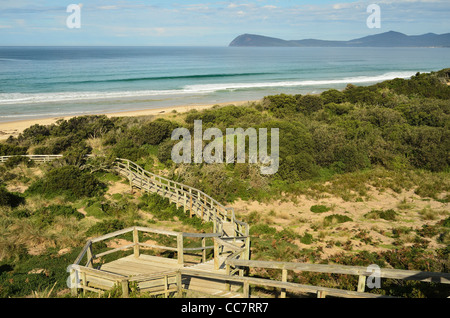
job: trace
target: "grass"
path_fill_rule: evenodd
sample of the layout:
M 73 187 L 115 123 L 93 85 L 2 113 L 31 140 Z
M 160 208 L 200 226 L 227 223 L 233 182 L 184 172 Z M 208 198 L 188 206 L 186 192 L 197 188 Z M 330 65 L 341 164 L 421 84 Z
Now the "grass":
M 334 214 L 325 217 L 323 222 L 324 224 L 324 226 L 328 226 L 336 224 L 340 224 L 342 223 L 354 221 L 350 217 L 343 215 L 338 214 Z
M 392 221 L 396 220 L 397 218 L 398 213 L 393 210 L 394 209 L 390 209 L 388 210 L 373 210 L 370 212 L 364 215 L 365 218 L 370 219 L 382 219 Z

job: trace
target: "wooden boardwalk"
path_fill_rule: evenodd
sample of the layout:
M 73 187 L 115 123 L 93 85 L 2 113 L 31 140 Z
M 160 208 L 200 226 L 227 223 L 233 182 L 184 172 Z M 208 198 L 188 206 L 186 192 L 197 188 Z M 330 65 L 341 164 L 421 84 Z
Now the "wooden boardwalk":
M 88 240 L 76 260 L 68 268 L 70 275 L 68 282 L 75 296 L 79 290 L 101 293 L 112 289 L 117 286 L 121 289 L 122 297 L 129 297 L 130 291 L 135 291 L 152 295 L 175 295 L 182 298 L 183 293 L 187 293 L 187 297 L 260 297 L 275 296 L 283 298 L 289 295 L 298 297 L 312 294 L 321 298 L 328 296 L 358 298 L 369 298 L 388 297 L 367 292 L 366 282 L 369 278 L 411 280 L 444 284 L 450 284 L 450 274 L 416 271 L 353 266 L 313 264 L 286 262 L 254 261 L 250 260 L 250 245 L 249 226 L 235 218 L 233 209 L 224 206 L 201 191 L 148 172 L 129 160 L 117 158 L 115 170 L 130 181 L 130 187 L 157 194 L 167 198 L 191 216 L 200 218 L 204 221 L 211 221 L 214 225 L 213 233 L 182 233 L 135 226 Z M 289 273 L 301 271 L 348 275 L 355 275 L 360 278 L 354 291 L 298 284 L 288 281 Z M 257 278 L 246 275 L 251 269 L 276 270 L 280 271 L 281 280 Z M 56 156 L 27 156 L 32 160 L 40 162 L 48 162 L 62 157 Z M 120 238 L 123 245 L 113 248 L 104 248 L 106 242 Z M 165 246 L 158 245 L 151 238 L 156 235 L 165 237 L 165 242 L 173 242 Z M 251 295 L 251 286 L 270 290 L 270 293 Z M 186 239 L 199 241 L 196 247 L 186 246 Z M 155 251 L 172 253 L 169 257 L 155 256 Z M 110 259 L 111 255 L 126 251 L 128 255 L 123 255 Z M 10 157 L 0 157 L 0 163 L 6 161 Z M 278 294 L 274 294 L 273 290 L 277 290 Z
M 207 234 L 178 233 L 137 227 L 108 235 L 93 241 L 101 241 L 133 230 L 133 242 L 123 248 L 134 249 L 133 254 L 102 265 L 98 268 L 100 272 L 121 276 L 110 279 L 122 283 L 123 295 L 127 296 L 130 282 L 137 284 L 137 289 L 143 292 L 168 295 L 173 291 L 180 297 L 184 291 L 190 295 L 195 292 L 212 297 L 255 297 L 250 295 L 250 286 L 279 290 L 279 297 L 287 297 L 289 291 L 292 295 L 303 296 L 312 294 L 322 298 L 327 296 L 361 298 L 385 297 L 375 294 L 366 292 L 366 282 L 368 277 L 389 278 L 435 282 L 450 284 L 450 273 L 433 273 L 387 269 L 380 269 L 378 273 L 374 273 L 373 269 L 355 266 L 350 266 L 254 261 L 250 261 L 250 243 L 249 228 L 247 224 L 236 220 L 233 209 L 225 207 L 201 191 L 150 173 L 128 160 L 118 159 L 116 168 L 117 172 L 128 179 L 131 187 L 135 187 L 148 192 L 156 193 L 168 199 L 193 217 L 198 217 L 205 221 L 213 221 L 215 233 Z M 288 271 L 305 271 L 351 275 L 360 277 L 355 291 L 312 286 L 288 282 Z M 138 231 L 155 233 L 177 237 L 177 247 L 168 247 L 154 246 L 138 242 Z M 281 281 L 251 277 L 245 275 L 251 268 L 277 270 L 281 271 Z M 176 251 L 177 258 L 170 259 L 140 254 L 139 247 L 155 248 Z M 185 237 L 196 237 L 202 240 L 201 248 L 185 248 L 183 243 Z M 78 287 L 88 290 L 92 285 L 94 273 L 85 273 Z M 202 254 L 200 263 L 195 264 L 189 263 L 184 256 L 185 253 L 198 251 Z M 92 265 L 89 258 L 94 259 L 102 255 L 95 256 L 87 247 L 88 265 Z M 213 259 L 206 259 L 207 249 L 213 249 Z M 207 246 L 206 239 L 213 239 L 213 245 Z M 105 253 L 117 252 L 120 248 Z M 79 273 L 83 273 L 83 269 L 78 269 Z

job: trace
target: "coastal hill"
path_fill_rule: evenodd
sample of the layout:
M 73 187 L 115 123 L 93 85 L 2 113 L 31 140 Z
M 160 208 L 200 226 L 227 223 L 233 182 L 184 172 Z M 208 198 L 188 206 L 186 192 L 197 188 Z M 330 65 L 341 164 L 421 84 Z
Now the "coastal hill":
M 364 37 L 347 41 L 334 41 L 313 39 L 293 40 L 287 40 L 259 35 L 249 34 L 243 34 L 234 39 L 229 45 L 231 47 L 450 47 L 450 33 L 438 35 L 439 34 L 429 33 L 421 35 L 409 36 L 399 32 L 390 31 L 383 33 Z

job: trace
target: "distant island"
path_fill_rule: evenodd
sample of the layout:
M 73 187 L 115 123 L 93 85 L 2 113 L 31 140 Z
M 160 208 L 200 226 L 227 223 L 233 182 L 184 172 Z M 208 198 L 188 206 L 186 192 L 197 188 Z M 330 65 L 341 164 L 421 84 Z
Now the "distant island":
M 390 31 L 383 33 L 364 37 L 348 41 L 336 41 L 312 39 L 294 40 L 287 40 L 259 35 L 249 34 L 243 34 L 234 39 L 229 45 L 231 47 L 450 47 L 450 33 L 438 35 L 439 34 L 429 33 L 421 35 L 410 36 L 399 32 Z

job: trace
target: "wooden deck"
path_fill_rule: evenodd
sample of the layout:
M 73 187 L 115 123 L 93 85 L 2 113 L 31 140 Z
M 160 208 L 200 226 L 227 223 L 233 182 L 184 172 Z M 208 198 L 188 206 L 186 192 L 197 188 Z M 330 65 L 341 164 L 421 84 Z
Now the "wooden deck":
M 141 292 L 158 293 L 163 293 L 164 288 L 173 292 L 177 290 L 175 273 L 181 269 L 194 270 L 198 272 L 202 272 L 223 275 L 227 274 L 224 264 L 218 269 L 214 269 L 214 260 L 187 267 L 180 265 L 176 259 L 165 258 L 146 255 L 141 255 L 137 258 L 133 255 L 131 255 L 112 262 L 104 264 L 98 269 L 105 272 L 113 274 L 119 274 L 128 277 L 129 282 L 137 282 L 137 287 Z M 201 295 L 210 295 L 214 297 L 231 297 L 233 298 L 242 297 L 242 293 L 233 292 L 232 290 L 238 290 L 240 286 L 230 287 L 223 281 L 210 278 L 203 278 L 196 276 L 192 276 L 185 274 L 182 278 L 182 289 L 186 291 Z M 164 286 L 164 281 L 166 275 L 167 286 Z M 154 278 L 150 283 L 147 279 L 150 277 Z

